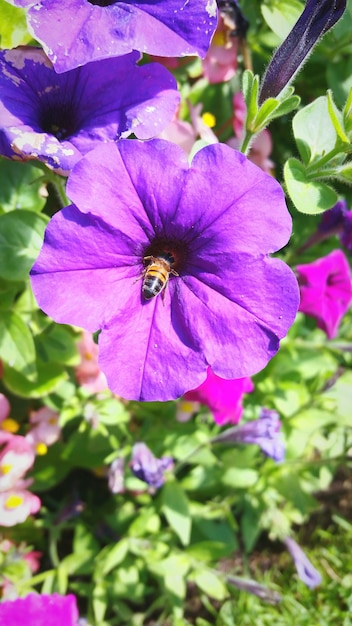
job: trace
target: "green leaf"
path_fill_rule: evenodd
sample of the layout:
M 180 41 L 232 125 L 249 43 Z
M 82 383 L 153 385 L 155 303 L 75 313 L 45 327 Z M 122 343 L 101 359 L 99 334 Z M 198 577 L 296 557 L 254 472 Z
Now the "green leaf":
M 41 195 L 42 181 L 42 170 L 31 163 L 27 162 L 19 162 L 6 159 L 0 157 L 0 213 L 5 212 L 9 212 L 17 209 L 40 212 L 43 208 L 47 199 Z
M 258 131 L 265 127 L 268 123 L 272 115 L 279 105 L 279 101 L 274 98 L 268 98 L 261 106 L 253 124 L 254 128 L 253 129 L 254 131 Z
M 183 545 L 188 545 L 190 540 L 191 527 L 192 523 L 189 510 L 188 501 L 182 488 L 177 482 L 169 482 L 164 485 L 162 492 L 162 508 L 168 522 L 179 538 Z
M 221 478 L 221 482 L 225 485 L 235 488 L 246 488 L 255 485 L 259 477 L 257 471 L 253 469 L 248 468 L 230 467 L 224 471 Z
M 328 111 L 328 101 L 326 96 L 321 96 L 299 111 L 293 118 L 293 130 L 299 152 L 304 163 L 307 164 L 315 159 L 328 153 L 335 148 L 337 138 L 337 134 Z
M 127 539 L 122 539 L 116 544 L 112 546 L 107 546 L 108 550 L 104 552 L 104 557 L 102 560 L 101 567 L 102 575 L 106 576 L 108 573 L 114 569 L 124 560 L 128 553 L 129 549 L 129 543 Z
M 75 366 L 79 364 L 80 360 L 80 356 L 78 353 L 76 342 L 76 336 L 70 327 L 62 325 L 52 324 L 41 333 L 42 334 L 36 336 L 36 345 L 38 354 L 43 363 L 48 362 L 65 364 L 69 366 Z
M 67 379 L 67 373 L 62 367 L 56 364 L 43 364 L 37 361 L 37 369 L 38 375 L 35 382 L 30 380 L 4 362 L 3 381 L 6 387 L 13 393 L 22 397 L 39 398 L 54 391 L 58 385 Z
M 280 39 L 282 41 L 286 38 L 293 26 L 295 24 L 303 10 L 302 4 L 296 0 L 279 0 L 274 3 L 268 5 L 263 3 L 261 6 L 261 11 L 265 21 L 272 30 Z
M 352 58 L 350 54 L 342 59 L 335 63 L 329 63 L 326 70 L 328 84 L 334 94 L 335 100 L 339 106 L 343 106 L 352 88 Z
M 0 276 L 8 280 L 25 280 L 34 262 L 38 255 L 42 245 L 45 227 L 47 223 L 47 219 L 30 211 L 12 211 L 0 216 Z
M 328 109 L 330 117 L 335 129 L 337 134 L 340 138 L 343 143 L 349 144 L 350 142 L 343 128 L 343 121 L 341 112 L 337 108 L 333 100 L 331 90 L 328 90 L 327 94 L 328 104 Z
M 37 373 L 36 362 L 36 354 L 35 347 L 32 335 L 28 327 L 22 319 L 16 313 L 9 311 L 3 311 L 0 315 L 0 358 L 12 368 L 21 373 L 23 377 L 32 381 L 36 380 Z
M 329 186 L 324 183 L 307 179 L 305 167 L 301 162 L 291 157 L 286 163 L 284 167 L 284 176 L 287 189 L 290 196 L 297 210 L 303 213 L 314 215 L 321 213 L 331 208 L 337 202 L 338 197 L 335 191 Z
M 0 22 L 1 26 L 0 41 L 1 48 L 12 48 L 19 45 L 28 43 L 32 38 L 27 29 L 26 22 L 26 14 L 24 9 L 13 7 L 3 0 L 0 0 Z
M 254 75 L 252 71 L 250 70 L 245 70 L 243 74 L 242 81 L 242 89 L 247 108 L 247 110 L 250 102 L 252 89 L 253 85 Z
M 270 121 L 279 117 L 289 114 L 299 106 L 301 99 L 298 95 L 291 95 L 281 102 L 275 110 L 271 113 L 270 117 Z
M 194 572 L 194 580 L 198 587 L 203 591 L 209 596 L 217 600 L 223 601 L 229 594 L 226 586 L 219 575 L 212 571 L 207 569 L 202 569 Z

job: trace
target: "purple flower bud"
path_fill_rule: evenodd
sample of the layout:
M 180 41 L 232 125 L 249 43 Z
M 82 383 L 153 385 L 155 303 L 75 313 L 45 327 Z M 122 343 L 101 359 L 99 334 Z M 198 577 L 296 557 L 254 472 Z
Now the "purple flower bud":
M 284 541 L 285 544 L 294 561 L 295 566 L 299 577 L 308 587 L 313 588 L 320 584 L 322 580 L 322 578 L 320 574 L 314 567 L 298 544 L 291 538 L 287 537 Z
M 276 51 L 264 75 L 259 97 L 260 105 L 269 97 L 276 97 L 292 80 L 303 64 L 309 54 L 320 38 L 340 19 L 346 8 L 346 0 L 307 0 L 305 9 L 285 40 Z
M 285 450 L 280 431 L 280 422 L 278 413 L 273 410 L 262 408 L 259 419 L 249 422 L 238 427 L 230 428 L 211 440 L 214 443 L 248 443 L 258 445 L 266 456 L 273 458 L 277 462 L 284 460 Z
M 166 457 L 156 458 L 148 447 L 143 443 L 136 443 L 133 447 L 132 453 L 131 466 L 132 471 L 136 477 L 145 482 L 149 485 L 155 488 L 160 488 L 164 482 L 164 471 L 173 469 L 173 459 L 170 457 Z

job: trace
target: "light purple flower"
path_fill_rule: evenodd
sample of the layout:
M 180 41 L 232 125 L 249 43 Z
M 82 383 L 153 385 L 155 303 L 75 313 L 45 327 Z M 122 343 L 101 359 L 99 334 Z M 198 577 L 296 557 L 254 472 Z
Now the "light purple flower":
M 299 310 L 309 316 L 314 317 L 317 321 L 317 326 L 324 331 L 330 340 L 337 335 L 339 324 L 352 303 L 352 286 L 350 266 L 346 257 L 342 250 L 334 250 L 330 254 L 311 263 L 297 266 L 301 296 L 301 300 Z
M 164 471 L 173 469 L 173 459 L 170 457 L 166 457 L 156 458 L 146 444 L 139 442 L 133 446 L 131 462 L 131 469 L 135 476 L 152 487 L 159 488 L 164 484 Z
M 59 73 L 85 64 L 92 61 L 125 54 L 135 50 L 159 56 L 174 57 L 193 55 L 205 56 L 217 22 L 216 0 L 160 0 L 156 2 L 123 2 L 111 0 L 43 0 L 12 0 L 16 6 L 30 7 L 27 14 L 28 29 L 35 39 L 40 42 Z
M 240 426 L 229 428 L 211 440 L 212 443 L 242 443 L 255 444 L 259 446 L 264 454 L 277 462 L 281 462 L 284 458 L 285 454 L 285 446 L 280 431 L 281 425 L 278 413 L 274 410 L 262 408 L 259 419 L 248 422 Z
M 124 488 L 124 458 L 116 458 L 111 464 L 108 471 L 108 484 L 110 491 L 114 494 L 123 493 L 125 489 Z
M 9 626 L 18 626 L 22 624 L 26 626 L 77 626 L 78 622 L 78 611 L 75 597 L 73 595 L 61 596 L 59 594 L 47 595 L 41 595 L 32 593 L 24 598 L 18 598 L 14 600 L 5 601 L 0 603 L 0 623 Z
M 156 62 L 140 67 L 136 65 L 140 55 L 136 52 L 123 56 L 92 63 L 61 75 L 56 73 L 49 60 L 41 49 L 32 47 L 21 47 L 0 52 L 0 153 L 6 157 L 18 159 L 39 159 L 60 173 L 67 174 L 82 156 L 102 142 L 110 142 L 133 133 L 140 139 L 149 139 L 163 130 L 171 120 L 179 103 L 176 81 L 168 71 Z
M 190 167 L 183 149 L 161 139 L 143 143 L 131 140 L 121 140 L 115 144 L 103 145 L 86 155 L 75 167 L 68 181 L 67 192 L 74 204 L 55 214 L 48 226 L 42 250 L 31 272 L 32 286 L 40 307 L 57 322 L 81 326 L 91 331 L 103 329 L 99 337 L 100 365 L 112 390 L 122 397 L 143 401 L 176 399 L 205 380 L 208 366 L 220 377 L 230 379 L 247 377 L 262 369 L 279 348 L 279 343 L 293 321 L 298 307 L 298 286 L 293 272 L 280 260 L 267 256 L 288 242 L 291 230 L 291 221 L 280 185 L 239 153 L 222 144 L 208 146 L 197 152 Z M 161 295 L 148 300 L 142 295 L 143 275 L 152 257 L 159 258 L 169 254 L 174 271 Z
M 322 578 L 320 574 L 314 567 L 298 544 L 291 538 L 287 537 L 284 542 L 294 561 L 295 566 L 299 577 L 308 587 L 313 588 L 320 584 L 322 582 Z

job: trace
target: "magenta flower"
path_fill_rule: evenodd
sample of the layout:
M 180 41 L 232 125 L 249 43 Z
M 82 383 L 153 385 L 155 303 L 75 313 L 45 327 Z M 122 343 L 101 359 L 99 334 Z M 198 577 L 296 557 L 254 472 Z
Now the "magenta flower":
M 264 454 L 277 462 L 281 462 L 284 458 L 285 454 L 285 447 L 280 430 L 281 424 L 278 413 L 274 410 L 262 408 L 259 419 L 248 422 L 237 427 L 233 427 L 226 430 L 210 440 L 213 443 L 242 443 L 258 445 Z
M 29 8 L 27 15 L 28 28 L 35 39 L 41 43 L 46 53 L 54 64 L 56 71 L 60 73 L 96 60 L 123 55 L 134 50 L 160 56 L 174 57 L 198 54 L 204 56 L 209 46 L 217 20 L 216 0 L 160 0 L 156 2 L 132 2 L 97 0 L 42 0 L 38 3 L 34 0 L 13 0 L 13 4 Z
M 146 444 L 139 442 L 133 446 L 131 462 L 131 469 L 134 475 L 142 481 L 155 488 L 160 488 L 164 482 L 164 472 L 168 470 L 172 470 L 174 464 L 172 457 L 166 457 L 156 458 Z
M 244 393 L 250 393 L 255 388 L 250 378 L 244 378 L 232 380 L 226 380 L 219 377 L 209 368 L 207 372 L 207 378 L 197 389 L 187 392 L 184 396 L 185 400 L 199 402 L 208 406 L 214 417 L 215 422 L 221 426 L 229 423 L 236 424 L 241 418 L 243 411 L 243 407 L 242 402 Z
M 294 561 L 297 572 L 299 577 L 308 587 L 313 588 L 320 584 L 322 582 L 322 578 L 320 574 L 314 567 L 298 544 L 291 538 L 287 537 L 284 542 Z
M 32 593 L 24 598 L 18 598 L 14 600 L 10 600 L 0 603 L 0 623 L 9 626 L 18 626 L 22 624 L 26 626 L 78 626 L 78 620 L 79 616 L 75 597 L 73 595 L 61 596 L 57 594 L 49 595 L 41 595 Z
M 168 125 L 179 103 L 176 81 L 166 69 L 155 63 L 140 67 L 136 65 L 140 55 L 136 52 L 117 58 L 107 59 L 58 75 L 41 49 L 32 47 L 0 51 L 0 154 L 17 160 L 38 159 L 61 174 L 67 174 L 82 156 L 102 142 L 109 142 L 134 133 L 139 139 L 148 139 L 158 134 Z
M 115 144 L 103 145 L 86 155 L 75 167 L 68 181 L 67 192 L 74 204 L 55 214 L 48 226 L 42 250 L 31 271 L 32 286 L 40 307 L 58 322 L 81 326 L 93 332 L 99 329 L 100 366 L 106 375 L 110 389 L 122 397 L 143 401 L 175 399 L 204 382 L 208 366 L 220 377 L 230 379 L 248 377 L 263 368 L 279 348 L 279 343 L 293 321 L 298 307 L 298 286 L 293 272 L 280 260 L 267 256 L 287 243 L 291 230 L 291 221 L 280 185 L 244 157 L 221 143 L 208 146 L 197 153 L 190 167 L 183 149 L 160 139 L 143 143 L 123 139 Z M 150 280 L 160 287 L 165 286 L 160 296 L 146 299 L 145 290 L 151 295 Z M 159 275 L 156 281 L 154 259 L 159 263 Z M 145 275 L 148 270 L 148 288 L 144 289 Z
M 337 335 L 339 325 L 352 301 L 352 288 L 350 268 L 347 258 L 341 250 L 334 250 L 330 254 L 311 263 L 297 266 L 301 296 L 301 301 L 299 310 L 309 316 L 314 317 L 317 321 L 317 326 L 324 331 L 330 340 Z

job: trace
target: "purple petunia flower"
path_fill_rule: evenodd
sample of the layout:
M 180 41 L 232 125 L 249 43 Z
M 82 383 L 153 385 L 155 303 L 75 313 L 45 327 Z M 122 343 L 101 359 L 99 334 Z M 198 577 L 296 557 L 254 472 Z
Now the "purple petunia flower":
M 305 314 L 316 319 L 318 328 L 324 331 L 330 340 L 337 335 L 339 324 L 352 303 L 352 287 L 350 267 L 345 254 L 340 250 L 335 250 L 329 254 L 311 263 L 296 266 L 300 286 L 301 300 L 299 310 Z
M 326 236 L 338 233 L 341 244 L 346 247 L 349 252 L 352 252 L 352 211 L 348 209 L 347 204 L 345 200 L 340 200 L 329 210 L 322 215 L 321 221 L 318 227 L 318 232 Z
M 212 443 L 240 443 L 255 444 L 259 446 L 264 454 L 277 462 L 281 462 L 284 458 L 285 454 L 285 448 L 280 431 L 281 425 L 278 413 L 274 410 L 262 408 L 259 419 L 248 422 L 240 426 L 227 429 L 211 440 Z
M 14 600 L 5 601 L 0 603 L 0 623 L 9 626 L 17 626 L 20 624 L 27 626 L 78 626 L 78 613 L 76 599 L 73 595 L 61 596 L 59 594 L 47 595 L 41 595 L 32 593 L 24 598 L 18 598 Z
M 61 75 L 57 74 L 41 49 L 29 47 L 0 51 L 0 153 L 9 158 L 38 159 L 62 174 L 67 174 L 81 157 L 100 143 L 112 141 L 133 133 L 140 139 L 148 139 L 162 131 L 170 122 L 179 102 L 176 81 L 166 69 L 155 63 L 138 67 L 136 63 L 141 55 L 136 52 L 123 56 L 89 64 Z
M 284 541 L 285 544 L 294 561 L 297 572 L 299 577 L 308 587 L 313 588 L 320 584 L 322 582 L 322 578 L 320 574 L 314 567 L 298 544 L 291 538 L 287 537 Z
M 81 326 L 91 331 L 102 329 L 99 339 L 100 365 L 107 377 L 110 388 L 122 397 L 143 401 L 176 399 L 205 380 L 208 366 L 221 378 L 242 378 L 258 372 L 278 350 L 280 341 L 295 318 L 299 297 L 297 281 L 289 267 L 280 260 L 267 256 L 288 242 L 291 230 L 291 221 L 280 185 L 239 153 L 222 144 L 208 146 L 197 152 L 190 167 L 183 149 L 161 139 L 143 143 L 131 140 L 121 140 L 115 144 L 103 145 L 86 155 L 75 167 L 68 181 L 67 192 L 74 204 L 55 214 L 48 226 L 42 250 L 31 272 L 32 286 L 40 307 L 58 322 Z M 164 288 L 161 295 L 151 298 L 151 281 Z
M 217 22 L 217 8 L 215 0 L 160 0 L 156 2 L 127 2 L 112 0 L 40 0 L 8 0 L 14 5 L 28 8 L 27 19 L 28 29 L 34 38 L 41 43 L 46 53 L 59 73 L 63 72 L 96 60 L 123 55 L 135 50 L 159 56 L 174 57 L 193 55 L 205 56 Z
M 174 464 L 172 457 L 166 457 L 156 458 L 146 444 L 140 442 L 133 445 L 131 464 L 131 470 L 136 477 L 145 482 L 152 487 L 159 488 L 164 484 L 164 472 L 167 470 L 172 470 Z

